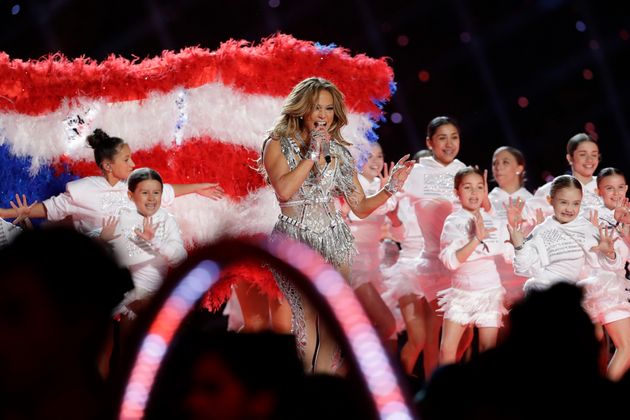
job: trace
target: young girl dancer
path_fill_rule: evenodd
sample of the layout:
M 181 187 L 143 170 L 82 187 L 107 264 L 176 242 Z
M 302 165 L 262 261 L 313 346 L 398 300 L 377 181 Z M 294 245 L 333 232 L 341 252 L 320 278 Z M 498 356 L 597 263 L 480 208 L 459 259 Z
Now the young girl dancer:
M 503 246 L 496 233 L 496 223 L 481 207 L 487 193 L 483 173 L 477 168 L 468 167 L 458 171 L 454 178 L 454 185 L 461 207 L 446 218 L 440 240 L 441 247 L 440 258 L 445 267 L 451 270 L 452 287 L 439 293 L 439 303 L 444 315 L 442 338 L 440 350 L 440 364 L 447 364 L 456 362 L 458 346 L 466 329 L 470 326 L 476 326 L 479 331 L 479 350 L 484 351 L 495 346 L 502 317 L 506 311 L 503 305 L 504 291 L 495 263 L 495 256 L 502 253 Z
M 428 125 L 426 142 L 428 149 L 432 150 L 433 156 L 421 158 L 414 167 L 404 188 L 404 194 L 409 196 L 424 239 L 424 245 L 417 268 L 419 282 L 425 298 L 422 316 L 426 323 L 426 340 L 424 348 L 424 367 L 425 377 L 429 377 L 437 366 L 438 360 L 441 317 L 438 313 L 437 293 L 450 287 L 450 274 L 439 259 L 440 245 L 440 237 L 444 221 L 452 211 L 456 197 L 453 192 L 453 180 L 457 171 L 466 166 L 456 158 L 460 144 L 459 126 L 453 118 L 445 116 L 435 117 Z
M 383 226 L 389 217 L 392 229 L 391 233 L 399 239 L 402 223 L 396 215 L 397 199 L 390 196 L 389 200 L 366 218 L 360 219 L 348 208 L 348 224 L 355 239 L 355 246 L 358 252 L 354 259 L 350 275 L 350 283 L 373 324 L 384 342 L 389 342 L 391 350 L 396 348 L 396 324 L 393 314 L 380 295 L 384 290 L 382 274 L 380 268 L 380 251 Z M 378 143 L 374 143 L 367 161 L 363 166 L 358 176 L 359 181 L 364 191 L 368 196 L 376 194 L 384 185 L 388 176 L 388 169 L 385 163 L 382 148 Z
M 523 187 L 525 176 L 525 159 L 520 150 L 509 146 L 504 146 L 499 148 L 494 152 L 492 160 L 492 169 L 493 177 L 498 185 L 488 194 L 498 226 L 499 237 L 507 232 L 506 228 L 508 221 L 507 208 L 510 202 L 518 203 L 519 208 L 522 204 L 526 209 L 525 203 L 534 196 Z M 509 307 L 516 301 L 522 297 L 523 291 L 523 285 L 528 278 L 516 275 L 512 264 L 513 248 L 505 245 L 503 254 L 496 257 L 495 261 L 503 286 L 506 290 L 505 304 Z M 529 219 L 528 215 L 516 215 L 520 218 Z
M 624 267 L 613 272 L 597 268 L 590 273 L 590 277 L 578 283 L 585 288 L 584 307 L 596 324 L 603 326 L 615 345 L 615 352 L 608 365 L 607 373 L 609 378 L 613 380 L 618 380 L 623 376 L 630 366 L 630 305 L 628 301 L 630 294 L 627 289 Z M 624 175 L 620 170 L 613 168 L 605 168 L 600 171 L 597 177 L 598 192 L 603 201 L 603 206 L 593 212 L 591 221 L 597 224 L 601 223 L 609 227 L 617 227 L 618 221 L 615 217 L 615 210 L 623 204 L 628 187 Z M 621 242 L 621 258 L 627 259 L 627 246 Z
M 571 168 L 572 175 L 581 183 L 583 195 L 581 208 L 584 216 L 588 217 L 589 210 L 600 207 L 602 205 L 600 197 L 596 194 L 597 184 L 596 179 L 593 175 L 596 170 L 600 160 L 600 154 L 598 145 L 596 140 L 587 134 L 583 133 L 575 134 L 568 142 L 566 158 Z M 550 194 L 551 182 L 540 187 L 536 192 L 533 200 L 530 201 L 530 206 L 534 209 L 538 208 L 542 209 L 544 217 L 551 216 L 554 212 L 547 199 Z
M 57 221 L 71 217 L 75 227 L 81 232 L 90 233 L 100 228 L 105 218 L 116 215 L 119 209 L 129 204 L 126 179 L 135 166 L 129 145 L 119 138 L 109 136 L 100 129 L 96 129 L 87 139 L 88 144 L 93 148 L 95 161 L 102 172 L 102 176 L 91 176 L 70 182 L 66 186 L 66 192 L 38 203 L 32 204 L 29 218 L 46 218 L 53 221 Z M 202 183 L 198 184 L 165 185 L 162 197 L 164 206 L 172 203 L 174 197 L 195 192 L 216 200 L 223 196 L 223 190 L 216 184 Z M 17 216 L 16 209 L 0 209 L 0 218 L 12 218 Z
M 579 216 L 582 196 L 582 185 L 577 178 L 567 175 L 563 175 L 554 179 L 551 184 L 549 200 L 555 214 L 546 218 L 544 222 L 535 227 L 530 236 L 526 240 L 521 223 L 507 226 L 515 252 L 514 265 L 516 274 L 529 277 L 523 290 L 544 289 L 557 282 L 565 281 L 574 283 L 587 277 L 590 270 L 600 267 L 605 270 L 614 271 L 622 269 L 625 262 L 621 241 L 614 241 L 612 230 L 602 225 L 598 228 L 587 219 Z
M 128 196 L 135 206 L 120 208 L 117 224 L 111 217 L 101 232 L 101 238 L 112 243 L 121 262 L 129 268 L 134 282 L 134 289 L 127 293 L 120 307 L 120 313 L 131 319 L 148 301 L 160 287 L 169 269 L 183 262 L 187 255 L 175 218 L 161 208 L 163 185 L 161 177 L 155 170 L 148 168 L 141 168 L 133 171 L 128 178 Z
M 419 355 L 425 346 L 426 334 L 426 323 L 425 315 L 428 311 L 420 283 L 417 267 L 420 261 L 420 255 L 424 246 L 424 241 L 420 227 L 417 220 L 414 207 L 411 203 L 411 196 L 397 193 L 398 203 L 397 215 L 404 228 L 404 234 L 400 242 L 401 249 L 398 259 L 394 265 L 383 270 L 384 281 L 386 291 L 384 297 L 387 302 L 397 302 L 407 333 L 407 339 L 400 351 L 400 360 L 407 375 L 414 375 L 414 368 Z M 422 157 L 428 157 L 432 155 L 427 149 L 419 157 L 417 152 L 413 159 L 417 161 Z

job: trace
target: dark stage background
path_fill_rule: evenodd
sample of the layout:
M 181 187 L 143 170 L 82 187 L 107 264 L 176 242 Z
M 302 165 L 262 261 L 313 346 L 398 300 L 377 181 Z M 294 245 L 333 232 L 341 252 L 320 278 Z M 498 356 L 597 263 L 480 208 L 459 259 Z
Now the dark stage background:
M 390 57 L 399 89 L 386 109 L 386 118 L 378 132 L 389 159 L 423 148 L 426 123 L 434 116 L 445 113 L 458 118 L 462 126 L 461 161 L 490 169 L 491 152 L 500 145 L 513 145 L 526 152 L 530 189 L 542 183 L 545 172 L 556 175 L 566 171 L 565 144 L 570 136 L 581 131 L 592 131 L 599 137 L 604 166 L 616 166 L 630 172 L 630 111 L 630 1 L 566 1 L 562 0 L 480 1 L 330 0 L 312 1 L 266 0 L 201 1 L 183 0 L 96 1 L 78 0 L 30 1 L 11 0 L 0 3 L 0 49 L 14 58 L 37 58 L 57 50 L 70 57 L 85 55 L 100 60 L 112 53 L 130 58 L 157 55 L 164 49 L 176 50 L 193 45 L 214 49 L 229 38 L 257 41 L 278 31 L 303 39 L 344 46 L 354 53 Z

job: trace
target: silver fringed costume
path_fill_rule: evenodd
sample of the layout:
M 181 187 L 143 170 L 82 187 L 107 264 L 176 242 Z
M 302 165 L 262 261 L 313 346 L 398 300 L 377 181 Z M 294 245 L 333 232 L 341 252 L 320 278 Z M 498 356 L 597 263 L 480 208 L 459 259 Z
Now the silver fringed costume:
M 351 266 L 353 257 L 356 252 L 353 245 L 354 239 L 350 230 L 335 207 L 333 198 L 343 195 L 350 197 L 356 190 L 353 179 L 356 170 L 353 157 L 345 147 L 332 140 L 330 146 L 331 161 L 322 167 L 316 162 L 309 175 L 297 192 L 288 201 L 279 203 L 282 211 L 272 233 L 272 239 L 279 234 L 285 235 L 306 244 L 318 252 L 332 265 L 337 269 Z M 278 285 L 290 304 L 293 315 L 293 332 L 298 343 L 298 348 L 302 354 L 306 343 L 306 329 L 301 295 L 291 281 L 274 271 L 274 276 Z M 296 142 L 290 138 L 281 138 L 280 142 L 281 150 L 287 161 L 290 170 L 294 170 L 303 158 Z

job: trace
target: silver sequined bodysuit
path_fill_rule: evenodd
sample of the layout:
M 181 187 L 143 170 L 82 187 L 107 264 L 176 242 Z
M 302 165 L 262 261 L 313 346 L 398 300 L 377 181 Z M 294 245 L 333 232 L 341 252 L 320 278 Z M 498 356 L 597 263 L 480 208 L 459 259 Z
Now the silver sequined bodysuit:
M 351 232 L 334 205 L 334 198 L 343 195 L 350 197 L 356 188 L 353 181 L 355 171 L 354 160 L 348 150 L 333 140 L 330 145 L 331 162 L 322 167 L 316 163 L 303 184 L 290 200 L 279 203 L 282 211 L 272 233 L 272 238 L 285 235 L 304 243 L 317 251 L 335 268 L 350 267 L 355 251 Z M 298 348 L 302 353 L 307 341 L 301 296 L 291 281 L 274 271 L 274 276 L 281 290 L 290 304 L 293 314 L 293 331 L 298 343 Z M 280 142 L 281 150 L 287 161 L 290 170 L 294 170 L 302 158 L 299 148 L 294 140 L 289 138 L 282 138 Z

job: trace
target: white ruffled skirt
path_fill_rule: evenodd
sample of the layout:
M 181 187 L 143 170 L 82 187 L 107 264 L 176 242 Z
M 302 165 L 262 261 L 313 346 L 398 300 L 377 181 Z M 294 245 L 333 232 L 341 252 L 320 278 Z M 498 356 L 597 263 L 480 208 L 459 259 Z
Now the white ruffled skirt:
M 438 293 L 447 289 L 451 286 L 451 273 L 444 266 L 437 256 L 432 257 L 420 256 L 417 266 L 418 277 L 421 289 L 427 301 L 431 302 L 438 297 Z
M 419 258 L 400 257 L 395 264 L 382 270 L 383 279 L 388 299 L 398 301 L 401 297 L 409 295 L 414 295 L 418 297 L 424 297 L 424 293 L 421 286 L 418 268 Z
M 471 291 L 459 289 L 451 287 L 438 293 L 438 302 L 440 306 L 440 311 L 444 313 L 444 318 L 456 323 L 463 325 L 473 325 L 479 327 L 502 327 L 502 316 L 508 313 L 504 305 L 505 289 L 499 286 L 491 288 Z
M 602 325 L 630 317 L 630 290 L 630 282 L 612 272 L 603 272 L 595 276 L 579 281 L 578 285 L 583 287 L 585 292 L 584 297 L 583 306 L 593 321 Z

